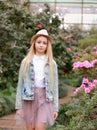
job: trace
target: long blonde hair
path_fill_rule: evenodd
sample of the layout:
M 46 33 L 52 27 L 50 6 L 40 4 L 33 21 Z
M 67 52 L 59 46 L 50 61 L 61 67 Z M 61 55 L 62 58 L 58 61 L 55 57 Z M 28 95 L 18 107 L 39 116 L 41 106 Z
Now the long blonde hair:
M 51 89 L 53 87 L 54 83 L 54 67 L 53 58 L 52 47 L 51 43 L 52 44 L 50 40 L 48 38 L 47 41 L 47 49 L 45 53 L 47 57 L 49 65 L 50 75 L 50 83 Z M 23 61 L 24 63 L 24 67 L 23 65 L 24 69 L 23 67 L 22 77 L 24 77 L 27 71 L 32 58 L 33 58 L 33 57 L 35 53 L 35 44 L 37 37 L 36 39 L 32 40 L 34 39 L 31 39 L 31 46 L 28 53 L 24 59 Z

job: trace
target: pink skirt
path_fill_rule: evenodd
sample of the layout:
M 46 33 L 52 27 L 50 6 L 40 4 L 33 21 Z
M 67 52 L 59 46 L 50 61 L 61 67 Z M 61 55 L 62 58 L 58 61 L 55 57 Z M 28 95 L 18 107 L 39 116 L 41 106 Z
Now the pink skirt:
M 34 100 L 29 101 L 27 100 L 23 100 L 23 105 L 22 103 L 23 108 L 23 112 L 24 114 L 23 118 L 24 118 L 26 125 L 32 125 L 34 127 L 40 124 L 41 123 L 46 123 L 44 124 L 52 126 L 54 124 L 53 109 L 53 102 L 47 102 L 46 99 L 46 92 L 45 88 L 36 88 L 35 86 L 35 93 Z

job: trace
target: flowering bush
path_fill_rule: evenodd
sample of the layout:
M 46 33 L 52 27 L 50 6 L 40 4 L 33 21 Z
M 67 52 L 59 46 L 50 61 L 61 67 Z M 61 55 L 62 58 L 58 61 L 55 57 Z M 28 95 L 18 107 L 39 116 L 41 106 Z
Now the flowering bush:
M 91 83 L 88 78 L 83 78 L 82 83 L 80 86 L 81 87 L 76 88 L 76 90 L 74 92 L 75 95 L 79 94 L 77 93 L 83 90 L 85 93 L 89 93 L 96 88 L 97 83 L 97 79 L 94 79 Z
M 77 96 L 73 96 L 73 100 L 69 103 L 66 105 L 65 103 L 65 107 L 69 108 L 65 112 L 64 116 L 66 116 L 66 119 L 64 120 L 68 119 L 68 123 L 67 121 L 65 125 L 66 128 L 64 129 L 69 130 L 97 130 L 97 87 L 96 89 L 97 85 L 97 79 L 95 79 L 91 81 L 87 78 L 83 78 L 82 83 L 74 92 L 74 94 Z
M 78 52 L 74 55 L 74 59 L 73 69 L 76 74 L 79 75 L 77 78 L 78 79 L 80 75 L 81 76 L 82 82 L 78 85 L 79 87 L 75 89 L 73 99 L 69 104 L 68 102 L 67 106 L 66 105 L 64 106 L 69 108 L 68 109 L 65 113 L 66 117 L 65 121 L 67 118 L 68 120 L 68 122 L 64 125 L 66 126 L 65 130 L 97 130 L 97 47 L 94 45 L 97 45 L 97 38 L 96 38 L 97 33 L 96 32 L 95 39 L 93 36 L 89 36 L 85 38 L 84 37 L 80 43 L 79 41 Z M 93 49 L 91 48 L 94 47 Z
M 97 46 L 94 46 L 93 48 L 93 52 L 91 53 L 96 54 L 97 54 Z
M 79 87 L 75 89 L 74 94 L 75 94 L 74 99 L 68 106 L 71 107 L 66 113 L 67 117 L 70 117 L 70 120 L 67 127 L 66 126 L 67 130 L 87 130 L 85 129 L 92 130 L 96 130 L 97 128 L 96 121 L 97 123 L 97 57 L 96 57 L 93 55 L 91 55 L 91 57 L 88 56 L 90 55 L 87 55 L 88 58 L 84 59 L 84 55 L 82 58 L 83 58 L 83 61 L 80 57 L 79 61 L 74 62 L 73 65 L 73 69 L 75 72 L 83 77 L 82 80 L 82 82 Z M 90 59 L 89 61 L 89 57 Z
M 79 61 L 73 63 L 73 68 L 75 71 L 77 73 L 83 76 L 84 77 L 89 77 L 93 79 L 94 78 L 96 78 L 97 74 L 97 59 L 95 59 L 89 62 L 88 60 L 81 61 L 83 62 Z
M 73 69 L 80 68 L 90 68 L 94 67 L 97 62 L 97 59 L 94 60 L 90 62 L 87 60 L 86 60 L 82 62 L 79 61 L 74 63 L 73 65 Z
M 66 114 L 66 118 L 70 120 L 67 122 L 69 123 L 65 124 L 66 128 L 66 130 L 97 130 L 97 91 L 93 91 L 94 89 L 91 89 L 90 92 L 86 91 L 85 93 L 85 89 L 80 88 L 77 93 L 76 98 L 75 96 L 73 101 L 68 104 L 67 103 L 68 110 L 64 113 Z M 86 82 L 87 85 L 89 82 L 87 79 L 83 80 Z M 97 85 L 97 79 L 95 84 Z M 95 83 L 93 82 L 92 82 L 93 84 Z M 94 86 L 92 87 L 94 88 Z M 86 89 L 86 86 L 85 87 Z M 66 108 L 66 105 L 65 106 Z

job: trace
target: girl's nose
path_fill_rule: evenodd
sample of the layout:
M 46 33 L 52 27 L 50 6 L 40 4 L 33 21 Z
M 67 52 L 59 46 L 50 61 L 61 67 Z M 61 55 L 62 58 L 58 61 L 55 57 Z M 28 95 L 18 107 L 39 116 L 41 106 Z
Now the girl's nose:
M 43 43 L 41 43 L 40 46 L 43 46 Z

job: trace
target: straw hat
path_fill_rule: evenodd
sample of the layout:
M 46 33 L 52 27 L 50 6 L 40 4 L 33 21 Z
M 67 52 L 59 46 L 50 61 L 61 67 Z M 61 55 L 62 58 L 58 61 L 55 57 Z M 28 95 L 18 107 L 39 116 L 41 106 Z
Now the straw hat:
M 48 38 L 52 44 L 53 39 L 48 33 L 46 29 L 42 29 L 40 30 L 32 37 L 32 41 L 36 39 L 40 36 L 44 36 Z

